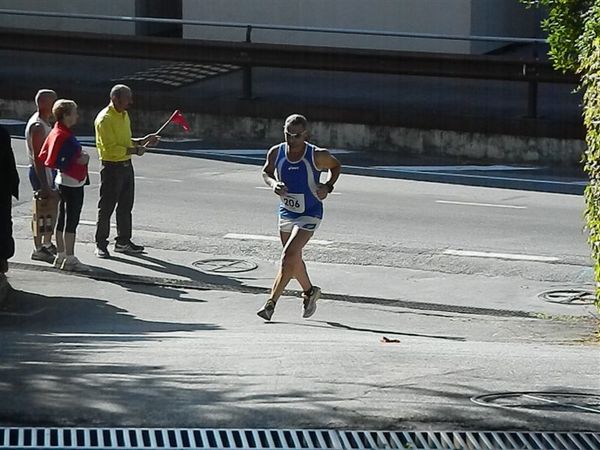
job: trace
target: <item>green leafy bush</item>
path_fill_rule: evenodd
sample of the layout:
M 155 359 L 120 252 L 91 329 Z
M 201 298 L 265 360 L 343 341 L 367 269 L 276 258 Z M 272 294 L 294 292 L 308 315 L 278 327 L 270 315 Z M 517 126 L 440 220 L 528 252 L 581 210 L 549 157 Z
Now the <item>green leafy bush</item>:
M 529 6 L 546 7 L 548 11 L 548 17 L 542 23 L 542 28 L 547 31 L 550 48 L 549 55 L 555 67 L 563 71 L 572 71 L 581 75 L 580 88 L 584 93 L 583 112 L 587 148 L 583 156 L 584 169 L 589 177 L 589 183 L 585 191 L 586 208 L 585 215 L 589 234 L 588 238 L 595 267 L 596 293 L 596 306 L 600 311 L 600 0 L 520 0 Z

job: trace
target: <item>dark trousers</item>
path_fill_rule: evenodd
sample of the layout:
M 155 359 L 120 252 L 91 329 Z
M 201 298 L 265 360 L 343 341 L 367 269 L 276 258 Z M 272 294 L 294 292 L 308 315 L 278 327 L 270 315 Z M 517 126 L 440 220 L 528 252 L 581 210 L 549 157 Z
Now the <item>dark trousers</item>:
M 14 241 L 12 235 L 12 218 L 11 214 L 12 204 L 12 199 L 11 194 L 2 192 L 0 200 L 0 260 L 7 260 L 14 255 L 15 247 Z
M 134 177 L 134 170 L 130 161 L 122 163 L 117 163 L 103 162 L 100 172 L 100 183 L 97 225 L 95 239 L 97 246 L 106 247 L 108 243 L 108 239 L 110 231 L 110 219 L 116 207 L 116 214 L 117 234 L 116 241 L 119 243 L 129 243 L 132 233 L 132 212 L 134 200 L 134 192 L 135 188 Z
M 68 233 L 76 233 L 76 229 L 79 223 L 81 211 L 83 206 L 84 194 L 84 187 L 72 187 L 59 185 L 60 200 L 58 217 L 56 227 L 56 231 L 65 231 Z

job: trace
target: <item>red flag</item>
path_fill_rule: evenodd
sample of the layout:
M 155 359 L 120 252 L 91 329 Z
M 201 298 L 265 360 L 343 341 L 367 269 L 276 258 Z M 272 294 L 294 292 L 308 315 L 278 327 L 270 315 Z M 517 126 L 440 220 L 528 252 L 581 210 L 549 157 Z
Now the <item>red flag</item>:
M 190 131 L 190 127 L 188 123 L 179 110 L 175 110 L 171 117 L 170 122 L 181 126 L 184 130 L 184 131 L 188 132 Z

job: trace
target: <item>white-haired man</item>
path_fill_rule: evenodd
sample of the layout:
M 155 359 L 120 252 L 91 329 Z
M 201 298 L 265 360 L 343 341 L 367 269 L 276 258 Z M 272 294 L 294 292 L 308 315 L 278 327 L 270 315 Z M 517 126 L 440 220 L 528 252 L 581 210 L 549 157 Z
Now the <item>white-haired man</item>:
M 99 112 L 95 120 L 96 145 L 101 163 L 97 225 L 95 237 L 96 245 L 96 255 L 101 258 L 111 258 L 108 249 L 108 239 L 110 231 L 110 219 L 116 207 L 116 217 L 117 233 L 114 250 L 123 253 L 143 253 L 144 247 L 131 242 L 132 230 L 132 212 L 134 200 L 134 172 L 131 159 L 132 155 L 142 156 L 147 146 L 155 145 L 159 139 L 158 135 L 150 134 L 142 138 L 132 138 L 132 134 L 129 116 L 127 111 L 133 103 L 132 90 L 127 85 L 117 84 L 110 91 L 110 104 Z

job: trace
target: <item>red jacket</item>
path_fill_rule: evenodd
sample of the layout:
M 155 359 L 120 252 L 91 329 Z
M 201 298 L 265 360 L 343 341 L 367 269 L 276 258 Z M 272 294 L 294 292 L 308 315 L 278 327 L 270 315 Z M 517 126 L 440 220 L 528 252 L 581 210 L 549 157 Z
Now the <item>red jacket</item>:
M 81 145 L 68 127 L 57 121 L 56 123 L 46 138 L 40 151 L 38 158 L 46 167 L 55 168 L 59 170 L 64 174 L 79 181 L 85 180 L 88 174 L 87 164 L 80 164 L 77 161 L 83 151 Z

